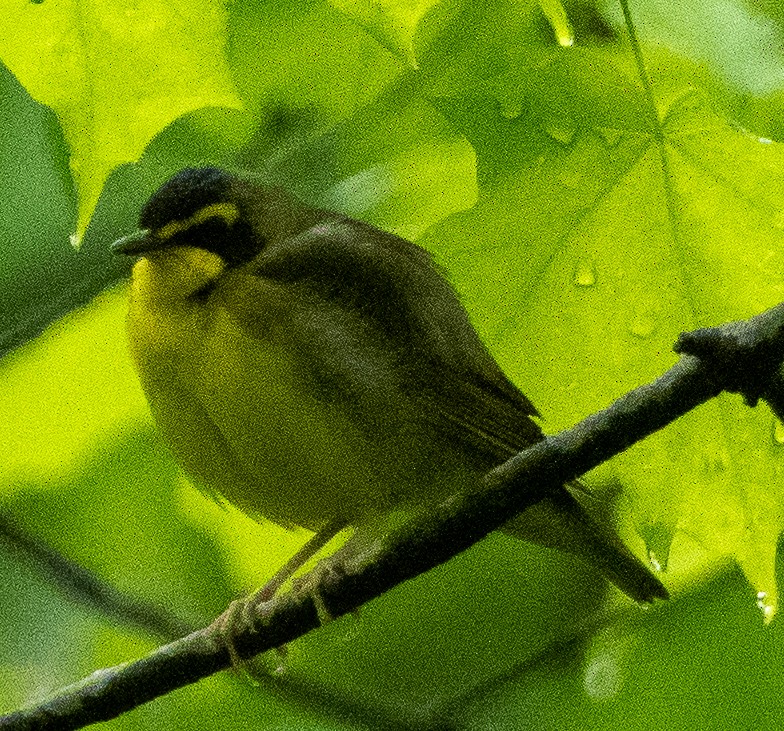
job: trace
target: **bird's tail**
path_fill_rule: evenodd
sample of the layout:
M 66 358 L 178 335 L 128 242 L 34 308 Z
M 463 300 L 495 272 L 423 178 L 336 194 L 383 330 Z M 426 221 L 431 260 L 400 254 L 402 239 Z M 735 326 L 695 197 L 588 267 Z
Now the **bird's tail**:
M 572 553 L 585 560 L 601 571 L 608 580 L 637 602 L 653 602 L 655 598 L 666 599 L 670 596 L 666 589 L 656 576 L 629 549 L 609 527 L 594 520 L 566 487 L 529 508 L 505 525 L 504 532 L 530 542 Z

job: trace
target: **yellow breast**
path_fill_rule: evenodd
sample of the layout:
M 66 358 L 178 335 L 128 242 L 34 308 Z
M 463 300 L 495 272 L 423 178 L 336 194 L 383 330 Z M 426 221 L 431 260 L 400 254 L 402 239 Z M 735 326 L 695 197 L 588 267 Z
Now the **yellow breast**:
M 129 321 L 131 351 L 155 419 L 177 460 L 201 487 L 217 492 L 250 514 L 258 514 L 282 524 L 294 524 L 314 529 L 339 516 L 352 523 L 370 511 L 389 508 L 390 485 L 376 473 L 377 449 L 336 405 L 317 400 L 300 377 L 291 342 L 286 337 L 285 309 L 278 300 L 266 308 L 263 301 L 256 302 L 260 317 L 271 317 L 267 338 L 249 335 L 234 318 L 219 293 L 206 301 L 190 295 L 223 271 L 219 257 L 196 249 L 180 249 L 143 258 L 135 267 Z M 263 299 L 263 291 L 256 289 L 255 297 Z

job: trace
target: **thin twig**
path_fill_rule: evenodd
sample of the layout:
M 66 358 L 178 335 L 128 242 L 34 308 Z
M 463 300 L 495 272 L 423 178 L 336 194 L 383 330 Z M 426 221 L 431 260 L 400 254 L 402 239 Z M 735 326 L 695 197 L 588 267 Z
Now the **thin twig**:
M 119 590 L 101 579 L 92 572 L 69 559 L 42 541 L 32 536 L 18 525 L 11 515 L 0 511 L 0 544 L 4 544 L 11 550 L 35 564 L 36 568 L 46 575 L 47 579 L 69 598 L 97 609 L 103 614 L 124 624 L 135 627 L 164 640 L 179 637 L 193 630 L 192 626 L 163 609 Z

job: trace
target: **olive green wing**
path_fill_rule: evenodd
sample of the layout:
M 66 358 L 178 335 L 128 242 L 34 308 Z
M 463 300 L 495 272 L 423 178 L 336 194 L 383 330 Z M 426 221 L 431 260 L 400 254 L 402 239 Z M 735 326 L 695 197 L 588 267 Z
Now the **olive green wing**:
M 361 322 L 372 323 L 367 335 L 378 344 L 378 353 L 391 351 L 397 360 L 394 371 L 405 374 L 400 384 L 416 407 L 417 418 L 457 440 L 471 463 L 485 471 L 544 437 L 531 416 L 539 415 L 533 405 L 505 375 L 479 339 L 453 289 L 436 268 L 427 252 L 414 244 L 359 222 L 333 214 L 325 214 L 324 221 L 297 236 L 273 243 L 253 264 L 254 275 L 303 288 L 327 308 L 362 315 Z M 520 538 L 576 554 L 596 566 L 616 585 L 638 602 L 668 596 L 665 588 L 609 528 L 595 521 L 567 487 L 511 520 L 505 530 Z M 332 382 L 324 394 L 349 401 L 357 398 L 356 376 L 347 372 L 352 364 L 339 362 L 337 353 L 331 362 L 314 363 L 313 370 Z
M 666 589 L 644 564 L 636 557 L 605 522 L 600 522 L 593 517 L 602 511 L 598 500 L 576 480 L 528 509 L 506 524 L 502 531 L 527 541 L 574 554 L 592 564 L 625 593 L 638 602 L 650 602 L 656 598 L 668 598 Z M 456 377 L 447 387 L 441 370 L 441 383 L 445 393 L 430 395 L 426 388 L 422 390 L 423 398 L 429 401 L 426 412 L 440 414 L 433 426 L 438 428 L 449 422 L 455 425 L 465 447 L 485 455 L 493 454 L 496 465 L 532 444 L 531 429 L 525 423 L 528 417 L 516 410 L 515 404 L 489 392 L 478 390 L 475 384 L 467 384 Z M 423 382 L 434 383 L 433 378 L 422 378 Z M 522 426 L 515 433 L 515 423 Z

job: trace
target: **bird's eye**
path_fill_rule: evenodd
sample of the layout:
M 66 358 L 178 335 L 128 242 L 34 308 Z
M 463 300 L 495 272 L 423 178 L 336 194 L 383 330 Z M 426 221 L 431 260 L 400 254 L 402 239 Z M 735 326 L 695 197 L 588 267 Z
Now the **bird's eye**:
M 193 225 L 172 235 L 171 239 L 173 243 L 200 248 L 218 253 L 226 247 L 226 240 L 231 234 L 231 228 L 225 219 L 218 217 L 213 217 Z
M 220 256 L 228 266 L 235 266 L 252 260 L 265 244 L 255 236 L 251 227 L 245 219 L 240 217 L 238 210 L 233 204 L 215 204 L 204 208 L 186 220 L 169 222 L 155 232 L 156 238 L 172 246 L 187 246 L 199 248 L 212 252 Z

